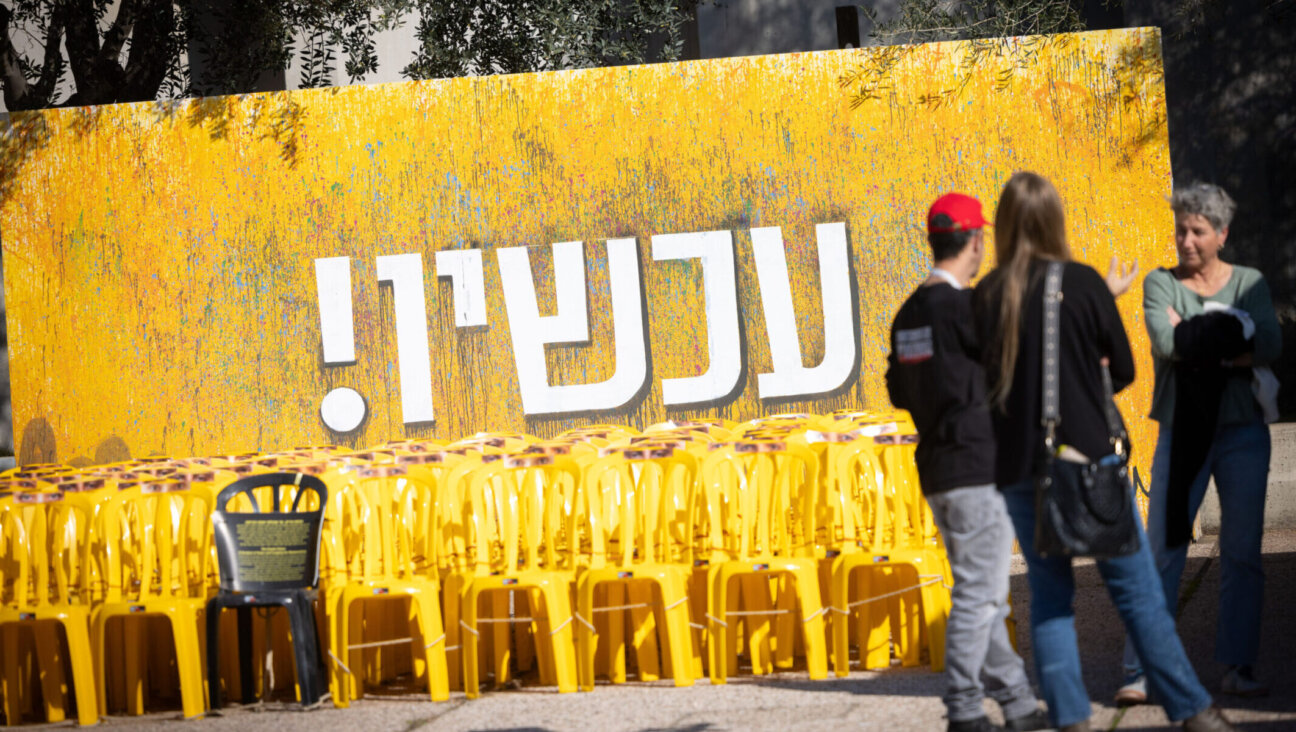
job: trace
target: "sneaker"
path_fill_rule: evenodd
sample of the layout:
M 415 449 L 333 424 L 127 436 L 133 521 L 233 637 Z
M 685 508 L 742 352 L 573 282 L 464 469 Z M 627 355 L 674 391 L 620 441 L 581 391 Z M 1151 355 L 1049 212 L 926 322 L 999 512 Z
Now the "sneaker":
M 1116 706 L 1123 707 L 1145 704 L 1148 700 L 1146 686 L 1146 676 L 1140 675 L 1128 681 L 1116 692 L 1114 699 Z
M 1004 729 L 1013 732 L 1030 732 L 1054 729 L 1045 711 L 1041 709 L 1037 709 L 1026 716 L 1005 720 Z
M 1252 666 L 1230 666 L 1221 683 L 1221 692 L 1228 695 L 1251 698 L 1266 696 L 1271 692 L 1267 686 L 1255 678 Z
M 1060 728 L 1058 732 L 1091 732 L 1091 727 L 1088 720 L 1084 720 L 1084 721 L 1065 726 Z
M 1238 732 L 1238 728 L 1231 724 L 1216 707 L 1212 706 L 1185 720 L 1182 728 L 1187 732 Z
M 958 721 L 950 720 L 948 726 L 948 732 L 1001 732 L 1004 728 L 992 723 L 985 715 L 974 719 Z

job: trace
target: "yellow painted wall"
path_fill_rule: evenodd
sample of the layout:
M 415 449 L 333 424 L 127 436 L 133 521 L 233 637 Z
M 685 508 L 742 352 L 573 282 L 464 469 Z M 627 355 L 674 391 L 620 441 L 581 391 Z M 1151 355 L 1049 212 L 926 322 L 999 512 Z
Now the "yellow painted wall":
M 990 216 L 999 190 L 1014 170 L 1031 169 L 1051 178 L 1064 196 L 1073 251 L 1103 271 L 1111 254 L 1138 259 L 1144 270 L 1173 260 L 1169 162 L 1159 35 L 1154 28 L 1032 38 L 742 58 L 540 74 L 417 82 L 17 115 L 4 151 L 3 238 L 15 427 L 21 461 L 98 461 L 151 454 L 205 454 L 323 442 L 363 445 L 403 436 L 455 437 L 488 427 L 547 434 L 590 421 L 644 424 L 709 412 L 737 420 L 775 411 L 887 406 L 883 378 L 889 323 L 902 298 L 927 274 L 924 212 L 935 197 L 951 188 L 978 195 Z M 638 238 L 650 357 L 648 388 L 612 414 L 536 418 L 523 416 L 494 248 L 529 245 L 541 308 L 554 297 L 548 244 L 584 240 L 591 315 L 589 345 L 549 349 L 550 383 L 598 382 L 614 370 L 604 241 L 613 237 Z M 783 229 L 806 366 L 816 365 L 824 351 L 814 226 L 845 221 L 861 319 L 858 376 L 831 397 L 762 403 L 755 379 L 771 365 L 748 229 L 776 225 Z M 660 380 L 699 374 L 708 367 L 699 268 L 683 262 L 653 262 L 648 244 L 652 235 L 709 230 L 733 231 L 745 349 L 744 385 L 734 398 L 702 410 L 663 407 Z M 402 424 L 391 289 L 376 282 L 375 256 L 423 252 L 435 425 Z M 356 358 L 354 365 L 323 366 L 314 259 L 351 256 Z M 435 277 L 434 250 L 484 248 L 488 327 L 455 328 L 449 282 Z M 1152 375 L 1137 285 L 1120 303 L 1138 362 L 1139 380 L 1121 399 L 1145 465 L 1153 435 L 1145 419 Z M 350 435 L 330 433 L 318 416 L 322 397 L 337 386 L 353 386 L 368 401 L 368 419 Z

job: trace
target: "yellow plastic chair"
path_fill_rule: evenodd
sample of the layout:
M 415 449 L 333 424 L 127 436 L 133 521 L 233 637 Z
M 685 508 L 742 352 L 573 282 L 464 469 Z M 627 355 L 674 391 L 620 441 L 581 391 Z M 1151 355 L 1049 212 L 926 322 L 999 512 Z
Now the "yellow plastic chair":
M 841 506 L 839 513 L 841 538 L 835 545 L 832 567 L 832 608 L 841 621 L 833 626 L 834 664 L 838 677 L 849 674 L 847 622 L 852 611 L 858 613 L 858 639 L 861 646 L 860 659 L 866 669 L 889 666 L 888 635 L 894 635 L 904 664 L 917 665 L 921 644 L 921 633 L 925 633 L 934 670 L 944 669 L 944 627 L 948 612 L 948 566 L 941 545 L 913 531 L 908 521 L 912 511 L 904 502 L 913 498 L 894 486 L 873 437 L 865 437 L 851 443 L 839 456 L 829 496 Z M 914 574 L 916 582 L 908 585 L 896 568 L 905 568 Z M 850 590 L 852 578 L 858 588 L 853 602 Z M 886 599 L 886 609 L 876 604 Z
M 6 720 L 12 727 L 22 719 L 26 684 L 20 678 L 20 628 L 30 629 L 34 642 L 34 666 L 40 681 L 47 723 L 66 720 L 67 710 L 63 668 L 65 662 L 71 669 L 79 724 L 97 724 L 99 717 L 90 639 L 89 563 L 90 555 L 89 527 L 93 516 L 93 502 L 82 495 L 19 484 L 17 493 L 0 501 L 0 540 L 5 545 L 0 552 L 0 639 L 5 649 L 2 655 Z M 62 625 L 66 641 L 66 653 L 60 648 L 55 628 Z M 87 492 L 97 488 L 93 479 L 86 486 Z
M 556 682 L 560 692 L 575 692 L 578 684 L 572 629 L 571 586 L 575 580 L 575 513 L 571 509 L 581 477 L 575 463 L 561 456 L 535 454 L 510 456 L 480 465 L 470 473 L 467 508 L 472 575 L 471 582 L 462 592 L 461 618 L 465 693 L 470 699 L 479 696 L 478 649 L 481 623 L 526 623 L 533 627 L 540 664 Z M 479 601 L 484 596 L 524 590 L 534 617 L 479 617 Z M 498 669 L 501 648 L 496 648 Z
M 360 667 L 367 650 L 399 645 L 409 649 L 415 675 L 427 684 L 431 700 L 442 701 L 449 697 L 442 616 L 439 604 L 439 582 L 427 559 L 437 551 L 431 543 L 435 495 L 433 486 L 410 474 L 406 465 L 361 465 L 350 471 L 354 478 L 340 491 L 338 521 L 351 527 L 342 541 L 344 577 L 334 574 L 326 585 L 322 575 L 325 607 L 334 613 L 328 619 L 332 666 L 331 683 L 334 705 L 344 707 L 364 693 Z M 407 637 L 365 640 L 374 627 L 364 622 L 370 615 L 369 603 L 388 603 L 399 598 L 409 602 L 404 618 Z
M 650 614 L 644 608 L 656 606 L 651 601 L 652 587 L 643 583 L 630 583 L 629 585 L 607 584 L 596 588 L 596 604 L 614 606 L 624 604 L 626 594 L 630 594 L 630 621 L 635 639 L 636 656 L 643 659 L 638 668 L 640 680 L 656 680 L 660 674 L 655 658 L 657 628 L 666 624 L 658 623 L 657 612 Z M 666 430 L 620 439 L 599 450 L 598 458 L 582 455 L 585 470 L 597 459 L 619 454 L 627 450 L 645 450 L 666 449 L 686 453 L 695 461 L 704 456 L 710 439 L 705 433 L 682 429 Z M 619 614 L 600 612 L 593 619 L 597 636 L 614 639 L 614 643 L 599 643 L 594 675 L 603 675 L 619 684 L 625 677 L 624 623 Z M 670 492 L 662 518 L 673 546 L 692 553 L 693 533 L 690 501 L 695 497 L 694 485 L 673 479 L 669 484 Z M 705 615 L 705 570 L 695 571 L 688 578 L 689 617 L 700 618 Z M 701 652 L 705 642 L 702 625 L 690 621 L 692 664 L 689 674 L 695 679 L 704 673 Z M 587 568 L 586 553 L 578 557 L 582 569 Z
M 743 441 L 779 442 L 787 452 L 797 457 L 805 465 L 815 465 L 815 475 L 803 487 L 808 494 L 804 502 L 815 509 L 816 515 L 810 519 L 799 516 L 797 507 L 793 507 L 792 526 L 816 527 L 814 535 L 797 534 L 797 550 L 822 560 L 824 550 L 819 544 L 819 526 L 824 502 L 822 498 L 824 469 L 822 454 L 814 449 L 804 438 L 808 426 L 819 419 L 813 415 L 798 414 L 758 423 L 743 432 Z M 779 574 L 772 590 L 773 655 L 772 661 L 774 668 L 791 669 L 796 656 L 804 656 L 803 635 L 799 633 L 795 622 L 796 596 L 789 574 Z M 766 601 L 760 582 L 750 576 L 743 580 L 745 596 L 755 598 L 757 605 L 753 610 L 766 608 L 770 603 Z M 821 604 L 828 606 L 829 571 L 819 563 Z M 756 616 L 750 624 L 763 626 L 762 616 Z M 763 672 L 767 667 L 754 666 L 754 671 Z M 825 636 L 825 647 L 831 647 Z
M 929 640 L 928 633 L 932 620 L 929 616 L 935 612 L 942 627 L 949 610 L 949 592 L 953 582 L 946 552 L 930 509 L 922 493 L 915 458 L 918 434 L 907 414 L 895 434 L 875 437 L 875 445 L 881 452 L 881 461 L 896 507 L 894 511 L 897 526 L 891 532 L 897 545 L 904 549 L 919 552 L 928 559 L 928 568 L 937 570 L 919 574 L 919 582 L 937 586 L 934 590 L 938 602 L 929 609 L 925 604 L 922 608 L 922 621 L 917 623 L 923 647 L 930 647 L 933 665 L 938 670 L 943 668 L 944 648 L 943 639 Z M 908 618 L 917 618 L 920 610 L 914 605 L 919 593 L 913 593 L 902 599 Z M 902 646 L 907 660 L 918 654 L 911 648 Z M 901 637 L 907 640 L 915 637 L 911 631 Z
M 351 622 L 364 624 L 366 637 L 392 641 L 391 645 L 372 647 L 364 652 L 363 672 L 359 672 L 351 677 L 353 695 L 362 693 L 364 685 L 376 686 L 394 681 L 399 677 L 413 672 L 415 661 L 422 662 L 420 657 L 416 659 L 411 647 L 393 642 L 407 636 L 410 619 L 402 602 L 366 603 L 363 609 L 363 620 L 356 619 Z M 421 444 L 416 441 L 401 441 L 380 447 L 342 453 L 333 457 L 360 466 L 402 465 L 401 457 L 420 454 Z M 412 514 L 400 518 L 407 523 L 405 529 L 416 534 L 415 541 L 421 541 L 424 532 L 417 523 L 410 523 L 414 518 Z M 415 563 L 422 563 L 420 556 Z M 372 639 L 372 643 L 383 642 Z
M 463 651 L 461 640 L 460 612 L 473 576 L 475 568 L 469 553 L 471 542 L 469 537 L 472 520 L 469 499 L 469 476 L 473 470 L 487 461 L 502 459 L 500 455 L 484 456 L 475 451 L 460 448 L 458 452 L 447 449 L 422 466 L 422 470 L 432 470 L 434 465 L 440 465 L 436 477 L 437 481 L 436 524 L 435 531 L 439 547 L 437 558 L 437 571 L 442 584 L 443 613 L 446 635 L 447 667 L 450 689 L 462 690 Z
M 747 630 L 747 643 L 754 673 L 763 673 L 773 669 L 769 616 L 793 612 L 788 608 L 770 609 L 767 580 L 782 573 L 790 576 L 801 625 L 807 668 L 811 679 L 827 678 L 827 666 L 822 603 L 813 547 L 817 465 L 780 442 L 740 442 L 714 450 L 701 465 L 701 486 L 712 548 L 707 577 L 709 592 L 707 605 L 709 674 L 713 683 L 724 683 L 737 666 L 736 625 L 741 618 Z M 743 580 L 742 605 L 731 599 L 730 580 Z M 778 638 L 780 655 L 791 658 L 792 637 Z
M 175 653 L 183 713 L 187 719 L 204 715 L 206 704 L 203 682 L 202 643 L 199 618 L 207 599 L 208 577 L 194 575 L 191 568 L 204 566 L 211 549 L 211 501 L 205 491 L 191 489 L 183 482 L 165 479 L 118 483 L 118 493 L 102 504 L 94 528 L 96 545 L 100 548 L 105 601 L 94 611 L 92 636 L 95 649 L 97 694 L 101 713 L 107 713 L 105 681 L 110 672 L 105 652 L 108 623 L 117 618 L 123 623 L 124 667 L 111 672 L 124 674 L 127 691 L 126 706 L 128 714 L 141 715 L 145 705 L 143 624 L 153 615 L 168 619 Z
M 441 550 L 438 560 L 438 573 L 442 580 L 444 614 L 446 626 L 448 667 L 451 689 L 462 689 L 462 674 L 464 665 L 462 641 L 464 625 L 460 614 L 476 574 L 472 506 L 469 500 L 471 474 L 478 468 L 505 459 L 498 447 L 488 448 L 486 454 L 462 447 L 447 449 L 432 461 L 440 466 L 425 464 L 424 469 L 432 468 L 438 471 L 437 529 Z M 479 665 L 492 660 L 497 685 L 506 683 L 511 675 L 510 661 L 515 659 L 519 671 L 530 668 L 536 646 L 531 640 L 534 623 L 487 622 L 492 627 L 477 645 Z M 541 602 L 532 592 L 510 591 L 506 593 L 491 593 L 491 616 L 502 618 L 510 609 L 525 616 L 527 606 Z M 541 683 L 554 685 L 552 662 L 540 665 Z M 576 444 L 571 444 L 572 452 L 576 452 Z M 540 457 L 544 453 L 529 453 Z
M 119 621 L 124 625 L 140 625 L 130 633 L 156 638 L 157 642 L 149 643 L 144 651 L 127 650 L 125 634 L 111 633 L 106 642 L 105 658 L 125 659 L 128 653 L 135 657 L 140 676 L 136 696 L 142 699 L 164 698 L 173 699 L 182 697 L 179 674 L 170 672 L 176 662 L 177 654 L 172 635 L 169 631 L 170 620 L 159 615 Z M 177 480 L 192 467 L 183 460 L 168 460 L 159 456 L 129 461 L 129 471 L 119 472 L 109 481 L 110 485 L 101 496 L 100 507 L 117 494 L 118 486 L 128 487 L 135 484 L 153 482 L 159 479 Z M 187 564 L 182 567 L 177 559 L 176 572 L 185 574 L 195 587 L 208 583 L 205 576 L 210 575 L 210 586 L 215 587 L 216 577 L 214 551 L 204 522 L 191 522 L 189 536 L 174 538 L 178 542 L 187 542 L 196 549 L 187 553 Z M 129 681 L 121 674 L 114 674 L 109 678 L 105 698 L 100 702 L 116 710 L 127 705 Z M 107 582 L 96 575 L 94 596 L 98 604 L 103 602 Z M 212 567 L 209 573 L 204 569 L 205 559 L 198 546 L 207 547 L 210 552 Z M 104 547 L 96 545 L 95 556 L 102 556 L 105 552 Z M 206 496 L 200 489 L 199 496 Z M 178 482 L 189 484 L 185 479 Z
M 549 653 L 550 646 L 542 642 L 537 646 L 538 621 L 539 613 L 530 612 L 531 607 L 545 607 L 543 594 L 534 587 L 488 592 L 485 601 L 490 603 L 486 632 L 478 638 L 478 664 L 488 664 L 493 668 L 495 686 L 500 687 L 510 682 L 514 672 L 523 673 L 538 665 L 540 684 L 557 685 L 555 666 Z M 588 442 L 544 441 L 527 441 L 521 454 L 535 456 L 551 455 L 563 462 L 570 456 L 588 456 L 593 448 Z M 447 612 L 458 618 L 475 574 L 475 564 L 465 558 L 454 576 L 454 592 L 447 588 L 446 598 Z M 491 463 L 506 458 L 505 447 L 486 447 L 476 460 L 482 463 Z M 466 483 L 461 480 L 454 499 L 463 506 L 467 505 Z M 472 526 L 472 515 L 466 515 L 461 522 L 464 527 Z M 459 619 L 452 630 L 457 633 L 465 627 Z
M 672 536 L 671 525 L 677 513 L 676 495 L 688 506 L 692 501 L 697 469 L 696 460 L 687 452 L 659 446 L 638 449 L 628 448 L 592 462 L 586 470 L 579 501 L 588 535 L 588 567 L 580 572 L 577 588 L 577 646 L 580 686 L 586 690 L 594 689 L 595 613 L 605 612 L 618 621 L 629 609 L 637 638 L 656 613 L 664 619 L 668 670 L 676 686 L 691 686 L 694 680 L 693 648 L 688 601 L 688 584 L 692 569 L 690 542 Z M 632 592 L 630 606 L 595 608 L 595 587 L 608 584 L 631 585 L 640 592 Z M 617 650 L 625 645 L 619 622 L 614 622 L 600 643 L 609 643 Z M 656 668 L 656 659 L 641 657 L 656 653 L 655 645 L 639 642 L 641 677 L 645 666 Z M 623 661 L 612 676 L 614 682 L 625 681 Z

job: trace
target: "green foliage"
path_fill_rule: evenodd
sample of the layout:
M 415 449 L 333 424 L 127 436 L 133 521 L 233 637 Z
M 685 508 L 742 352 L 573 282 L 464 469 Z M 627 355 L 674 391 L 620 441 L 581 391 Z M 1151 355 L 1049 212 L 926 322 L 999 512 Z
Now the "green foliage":
M 899 11 L 896 16 L 880 23 L 874 16 L 876 26 L 873 35 L 886 44 L 1050 34 L 1085 30 L 1075 0 L 964 0 L 956 2 L 949 0 L 910 0 L 899 4 Z
M 195 65 L 202 68 L 201 78 L 187 92 L 205 95 L 242 92 L 255 88 L 258 78 L 266 72 L 284 70 L 295 56 L 301 70 L 298 85 L 310 89 L 334 84 L 339 49 L 344 59 L 343 69 L 353 83 L 378 69 L 374 34 L 399 25 L 402 15 L 413 8 L 413 0 L 183 0 L 180 6 L 190 25 L 189 37 L 197 54 Z
M 683 28 L 698 0 L 500 0 L 486 3 L 469 0 L 419 0 L 417 34 L 420 44 L 415 60 L 402 71 L 407 77 L 417 79 L 481 74 L 510 73 L 679 60 L 683 49 Z
M 1084 30 L 1084 24 L 1072 0 L 914 0 L 902 3 L 896 15 L 884 21 L 875 18 L 873 36 L 886 46 L 869 54 L 869 59 L 839 77 L 839 84 L 849 95 L 852 110 L 873 101 L 899 101 L 889 80 L 891 69 L 911 53 L 913 45 L 898 45 L 951 40 L 969 40 L 966 51 L 961 58 L 958 75 L 947 88 L 908 100 L 917 105 L 932 108 L 955 102 L 965 91 L 977 68 L 987 61 L 1008 59 L 1011 63 L 998 74 L 994 88 L 1001 92 L 1009 87 L 1018 69 L 1028 65 L 1043 47 L 1067 47 L 1069 40 L 1063 33 Z M 1031 36 L 1018 43 L 1006 39 L 1023 36 Z
M 265 72 L 282 72 L 295 59 L 300 69 L 299 86 L 317 87 L 335 84 L 338 67 L 353 83 L 378 70 L 376 34 L 397 27 L 416 10 L 419 50 L 403 73 L 410 78 L 518 72 L 679 59 L 683 45 L 683 27 L 699 0 L 7 0 L 0 4 L 0 79 L 9 111 L 52 107 L 239 93 L 255 89 Z

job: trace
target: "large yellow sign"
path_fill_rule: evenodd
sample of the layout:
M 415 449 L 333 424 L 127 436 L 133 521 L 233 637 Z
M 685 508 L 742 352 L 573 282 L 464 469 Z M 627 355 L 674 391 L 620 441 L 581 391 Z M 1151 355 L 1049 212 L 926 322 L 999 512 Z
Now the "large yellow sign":
M 952 188 L 980 196 L 990 212 L 1002 185 L 1014 170 L 1032 169 L 1052 179 L 1064 196 L 1076 256 L 1104 269 L 1112 253 L 1151 266 L 1171 258 L 1170 178 L 1158 33 L 1144 29 L 346 88 L 16 115 L 4 149 L 3 236 L 15 425 L 21 460 L 100 461 L 151 454 L 205 454 L 323 442 L 366 444 L 403 436 L 455 437 L 486 429 L 549 433 L 588 422 L 646 423 L 707 414 L 743 419 L 769 412 L 887 406 L 883 378 L 890 318 L 929 266 L 922 219 L 931 200 Z M 1136 291 L 1120 303 L 1139 360 L 1140 380 L 1121 402 L 1143 444 L 1151 373 Z

